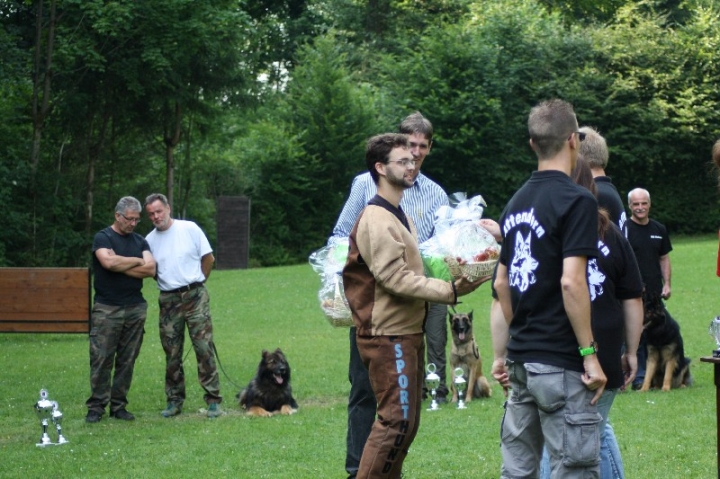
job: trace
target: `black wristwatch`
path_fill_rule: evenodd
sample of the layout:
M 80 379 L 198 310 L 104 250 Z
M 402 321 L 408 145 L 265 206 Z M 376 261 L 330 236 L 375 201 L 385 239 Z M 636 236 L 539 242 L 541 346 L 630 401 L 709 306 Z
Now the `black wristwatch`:
M 579 347 L 579 352 L 582 357 L 587 356 L 592 354 L 596 354 L 598 350 L 598 346 L 596 342 L 592 341 L 588 347 L 582 348 L 584 347 Z

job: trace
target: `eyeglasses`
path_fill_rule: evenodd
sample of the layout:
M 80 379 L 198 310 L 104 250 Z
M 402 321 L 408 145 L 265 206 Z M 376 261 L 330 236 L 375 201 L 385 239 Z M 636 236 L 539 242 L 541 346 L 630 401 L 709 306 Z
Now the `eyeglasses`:
M 389 160 L 389 162 L 392 162 L 400 165 L 406 168 L 407 168 L 411 165 L 416 166 L 419 160 L 417 160 L 413 159 L 413 160 L 408 159 L 405 159 L 401 160 Z
M 129 218 L 123 214 L 121 213 L 119 213 L 124 219 L 130 223 L 138 223 L 142 220 L 141 219 L 140 217 L 134 218 Z

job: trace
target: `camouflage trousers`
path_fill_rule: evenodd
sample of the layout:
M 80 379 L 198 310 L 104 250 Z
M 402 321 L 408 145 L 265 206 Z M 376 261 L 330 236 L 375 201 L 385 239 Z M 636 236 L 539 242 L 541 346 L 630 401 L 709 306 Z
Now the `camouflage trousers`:
M 209 304 L 209 295 L 207 289 L 203 286 L 186 292 L 169 293 L 161 292 L 159 298 L 159 328 L 161 343 L 166 355 L 166 365 L 165 388 L 168 403 L 173 403 L 182 406 L 186 396 L 185 377 L 182 363 L 186 324 L 197 361 L 198 379 L 205 393 L 204 400 L 208 404 L 221 402 L 219 378 L 214 355 L 212 325 Z
M 126 407 L 128 403 L 127 397 L 131 384 L 135 362 L 142 344 L 147 310 L 147 302 L 126 306 L 114 306 L 94 303 L 92 314 L 92 327 L 89 335 L 91 396 L 86 402 L 88 409 L 103 414 L 107 405 L 110 404 L 110 411 L 115 412 Z M 114 375 L 111 380 L 114 365 Z

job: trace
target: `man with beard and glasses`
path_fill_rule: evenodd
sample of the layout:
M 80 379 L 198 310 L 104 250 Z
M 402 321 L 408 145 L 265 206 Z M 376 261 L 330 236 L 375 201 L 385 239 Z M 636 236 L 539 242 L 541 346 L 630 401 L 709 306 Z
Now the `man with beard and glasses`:
M 413 187 L 416 167 L 407 137 L 401 134 L 384 134 L 369 138 L 366 149 L 366 165 L 377 188 L 377 193 L 361 213 L 350 234 L 348 259 L 343 271 L 344 288 L 356 330 L 356 345 L 377 402 L 377 416 L 364 446 L 356 478 L 401 478 L 402 464 L 419 427 L 424 366 L 423 324 L 427 302 L 456 304 L 459 296 L 470 293 L 489 278 L 471 282 L 464 277 L 452 282 L 425 277 L 417 240 L 417 230 L 400 205 L 405 190 Z

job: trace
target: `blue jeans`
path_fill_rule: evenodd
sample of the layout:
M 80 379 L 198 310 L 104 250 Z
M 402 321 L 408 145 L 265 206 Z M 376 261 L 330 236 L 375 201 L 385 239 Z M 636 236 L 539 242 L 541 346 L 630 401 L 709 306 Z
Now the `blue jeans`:
M 642 332 L 640 340 L 637 351 L 637 373 L 633 382 L 633 386 L 638 389 L 642 384 L 644 380 L 645 376 L 647 356 L 647 342 L 645 332 Z
M 617 389 L 613 389 L 604 391 L 597 404 L 598 412 L 602 415 L 603 419 L 601 426 L 600 474 L 600 479 L 624 479 L 624 471 L 621 454 L 619 448 L 612 426 L 608 421 L 610 409 L 617 393 Z M 550 459 L 546 448 L 544 448 L 540 471 L 540 479 L 550 479 Z

